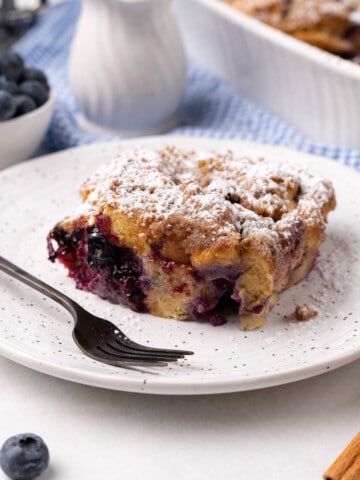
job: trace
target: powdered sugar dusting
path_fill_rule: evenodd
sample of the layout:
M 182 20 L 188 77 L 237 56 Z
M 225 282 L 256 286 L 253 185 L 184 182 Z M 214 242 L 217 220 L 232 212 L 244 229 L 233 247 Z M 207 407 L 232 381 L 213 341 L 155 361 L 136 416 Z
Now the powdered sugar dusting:
M 331 234 L 329 235 L 327 244 L 325 245 L 316 268 L 312 275 L 317 278 L 316 284 L 318 288 L 310 296 L 315 305 L 324 313 L 326 313 L 331 303 L 336 299 L 338 304 L 340 298 L 343 298 L 349 287 L 349 282 L 352 278 L 350 272 L 351 265 L 356 261 L 356 255 L 354 251 L 351 247 L 351 240 L 344 231 L 342 236 Z
M 83 204 L 77 214 L 87 217 L 101 213 L 109 207 L 119 210 L 129 217 L 134 218 L 147 230 L 159 224 L 165 229 L 175 224 L 182 225 L 194 244 L 206 247 L 209 243 L 227 241 L 235 242 L 253 234 L 267 235 L 276 240 L 278 235 L 286 235 L 286 225 L 296 219 L 297 208 L 301 208 L 301 215 L 322 225 L 324 207 L 333 201 L 334 194 L 331 184 L 310 172 L 296 166 L 260 158 L 250 158 L 234 151 L 205 151 L 183 150 L 170 146 L 160 150 L 140 147 L 124 152 L 94 173 L 82 186 Z

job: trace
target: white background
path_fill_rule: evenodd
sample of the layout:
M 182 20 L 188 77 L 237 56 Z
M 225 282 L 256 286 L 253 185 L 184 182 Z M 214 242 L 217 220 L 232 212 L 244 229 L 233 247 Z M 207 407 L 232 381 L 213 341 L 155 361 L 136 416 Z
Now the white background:
M 0 406 L 1 418 L 0 443 L 12 434 L 29 431 L 42 435 L 50 448 L 51 464 L 47 472 L 41 476 L 41 480 L 117 480 L 124 479 L 141 480 L 213 480 L 218 479 L 235 480 L 317 480 L 359 429 L 360 403 L 359 361 L 335 371 L 307 380 L 279 387 L 241 393 L 196 397 L 154 396 L 116 392 L 83 386 L 49 377 L 0 358 Z M 0 480 L 6 477 L 0 473 Z

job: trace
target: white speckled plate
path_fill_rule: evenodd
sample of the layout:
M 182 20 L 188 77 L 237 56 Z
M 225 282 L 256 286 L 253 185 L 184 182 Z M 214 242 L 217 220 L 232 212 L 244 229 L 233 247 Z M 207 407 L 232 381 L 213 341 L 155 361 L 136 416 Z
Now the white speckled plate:
M 75 289 L 62 266 L 52 264 L 47 260 L 46 235 L 51 227 L 79 203 L 78 188 L 82 181 L 101 163 L 129 145 L 150 143 L 157 144 L 169 143 L 204 147 L 224 145 L 221 141 L 180 137 L 155 137 L 127 141 L 117 144 L 93 145 L 65 151 L 20 164 L 0 173 L 0 222 L 1 254 L 71 296 L 86 308 L 115 322 L 135 340 L 157 346 L 178 347 L 194 350 L 195 355 L 176 365 L 144 371 L 121 369 L 92 361 L 78 350 L 71 337 L 72 321 L 68 313 L 50 300 L 0 272 L 0 354 L 33 369 L 68 380 L 112 389 L 148 393 L 173 394 L 201 394 L 247 390 L 282 384 L 320 374 L 360 358 L 360 197 L 359 193 L 360 175 L 349 168 L 330 160 L 271 146 L 263 146 L 226 140 L 226 146 L 242 149 L 246 155 L 274 157 L 309 166 L 332 180 L 337 193 L 338 208 L 330 215 L 327 240 L 322 247 L 318 266 L 305 281 L 281 295 L 280 302 L 272 311 L 267 324 L 261 331 L 243 332 L 236 328 L 235 318 L 222 327 L 213 327 L 208 324 L 161 319 L 144 314 L 136 314 L 121 306 L 114 306 L 90 294 Z M 319 311 L 318 316 L 306 322 L 295 322 L 291 317 L 295 304 L 312 304 Z

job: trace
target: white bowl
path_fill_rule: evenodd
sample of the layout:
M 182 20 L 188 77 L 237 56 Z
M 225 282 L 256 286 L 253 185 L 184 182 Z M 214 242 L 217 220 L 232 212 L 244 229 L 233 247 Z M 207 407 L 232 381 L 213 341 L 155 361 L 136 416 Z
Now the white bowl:
M 302 42 L 248 16 L 219 0 L 175 0 L 178 18 L 188 52 L 197 62 L 226 80 L 239 91 L 280 116 L 314 141 L 353 148 L 360 148 L 360 122 L 358 121 L 360 109 L 360 66 Z
M 53 111 L 55 94 L 51 91 L 47 102 L 35 110 L 21 116 L 5 121 L 0 121 L 0 169 L 4 168 L 29 158 L 38 150 L 44 138 L 50 123 Z

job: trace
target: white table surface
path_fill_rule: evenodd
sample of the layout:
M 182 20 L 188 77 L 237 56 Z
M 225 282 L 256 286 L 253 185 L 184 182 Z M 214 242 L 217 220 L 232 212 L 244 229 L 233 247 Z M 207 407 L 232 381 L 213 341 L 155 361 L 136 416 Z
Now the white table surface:
M 247 479 L 252 480 L 319 480 L 323 472 L 351 439 L 360 429 L 360 361 L 311 379 L 278 387 L 241 393 L 207 396 L 154 396 L 110 391 L 80 385 L 53 378 L 0 358 L 0 443 L 13 434 L 28 431 L 41 435 L 49 445 L 51 459 L 49 468 L 40 478 L 44 480 L 118 480 L 122 479 L 177 480 Z M 0 472 L 0 480 L 7 478 Z

